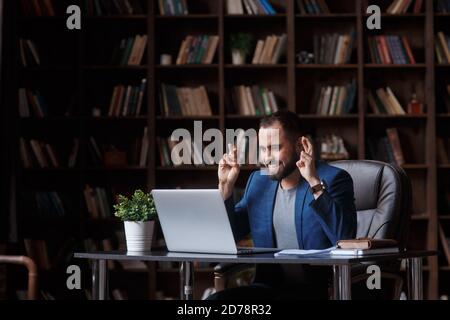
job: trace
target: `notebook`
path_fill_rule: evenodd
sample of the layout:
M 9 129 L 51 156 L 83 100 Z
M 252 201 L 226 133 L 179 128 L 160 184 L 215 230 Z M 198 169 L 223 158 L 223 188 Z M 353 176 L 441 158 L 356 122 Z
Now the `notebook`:
M 354 256 L 365 256 L 369 255 L 386 254 L 399 253 L 399 248 L 397 247 L 390 247 L 390 248 L 368 249 L 336 249 L 331 251 L 330 254 L 333 255 Z

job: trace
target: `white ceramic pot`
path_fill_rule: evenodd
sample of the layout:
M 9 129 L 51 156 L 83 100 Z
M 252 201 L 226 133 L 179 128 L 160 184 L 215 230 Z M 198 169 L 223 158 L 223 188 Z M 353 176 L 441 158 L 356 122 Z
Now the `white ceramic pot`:
M 125 221 L 124 223 L 126 240 L 127 247 L 127 251 L 132 252 L 141 252 L 150 251 L 153 237 L 154 229 L 154 221 L 138 222 Z
M 245 54 L 242 53 L 242 51 L 235 49 L 233 49 L 232 52 L 232 61 L 233 65 L 241 65 L 245 64 Z

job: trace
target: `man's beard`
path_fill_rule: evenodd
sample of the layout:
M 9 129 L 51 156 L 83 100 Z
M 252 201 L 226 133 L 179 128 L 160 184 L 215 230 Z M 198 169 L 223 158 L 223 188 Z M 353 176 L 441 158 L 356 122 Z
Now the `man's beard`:
M 294 172 L 297 168 L 297 164 L 296 164 L 299 158 L 299 155 L 294 151 L 293 151 L 290 156 L 288 161 L 283 164 L 281 161 L 278 165 L 281 170 L 275 174 L 269 175 L 270 179 L 274 180 L 275 181 L 279 181 L 279 182 L 287 177 Z M 266 167 L 267 169 L 267 165 L 266 163 Z

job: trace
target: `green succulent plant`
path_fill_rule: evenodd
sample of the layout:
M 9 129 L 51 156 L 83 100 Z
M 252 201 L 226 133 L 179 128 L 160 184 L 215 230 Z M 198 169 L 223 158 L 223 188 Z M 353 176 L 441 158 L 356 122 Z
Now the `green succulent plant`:
M 249 54 L 252 47 L 253 40 L 253 36 L 252 35 L 248 33 L 244 33 L 240 32 L 241 33 L 232 34 L 230 37 L 230 42 L 229 44 L 231 49 L 233 50 L 233 49 L 241 51 L 245 55 Z
M 123 221 L 143 222 L 148 221 L 154 220 L 157 216 L 157 214 L 153 198 L 151 194 L 144 193 L 142 190 L 136 190 L 130 199 L 123 195 L 119 195 L 118 199 L 118 203 L 114 205 L 115 213 L 114 211 L 115 216 L 119 218 Z

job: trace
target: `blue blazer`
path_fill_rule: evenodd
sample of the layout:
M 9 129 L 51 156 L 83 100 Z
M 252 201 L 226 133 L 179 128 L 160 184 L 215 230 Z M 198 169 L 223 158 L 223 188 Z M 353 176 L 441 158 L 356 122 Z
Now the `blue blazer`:
M 337 240 L 356 238 L 356 211 L 354 201 L 353 181 L 351 177 L 346 171 L 329 165 L 321 161 L 316 161 L 316 170 L 319 177 L 326 184 L 326 189 L 320 197 L 315 201 L 308 184 L 303 178 L 297 188 L 295 207 L 295 220 L 299 249 L 324 249 L 336 245 Z M 261 175 L 261 171 L 255 171 L 250 176 L 242 199 L 235 205 L 232 197 L 225 202 L 236 241 L 251 233 L 255 247 L 262 247 L 271 248 L 276 247 L 273 226 L 273 211 L 279 182 L 271 180 L 267 175 Z

